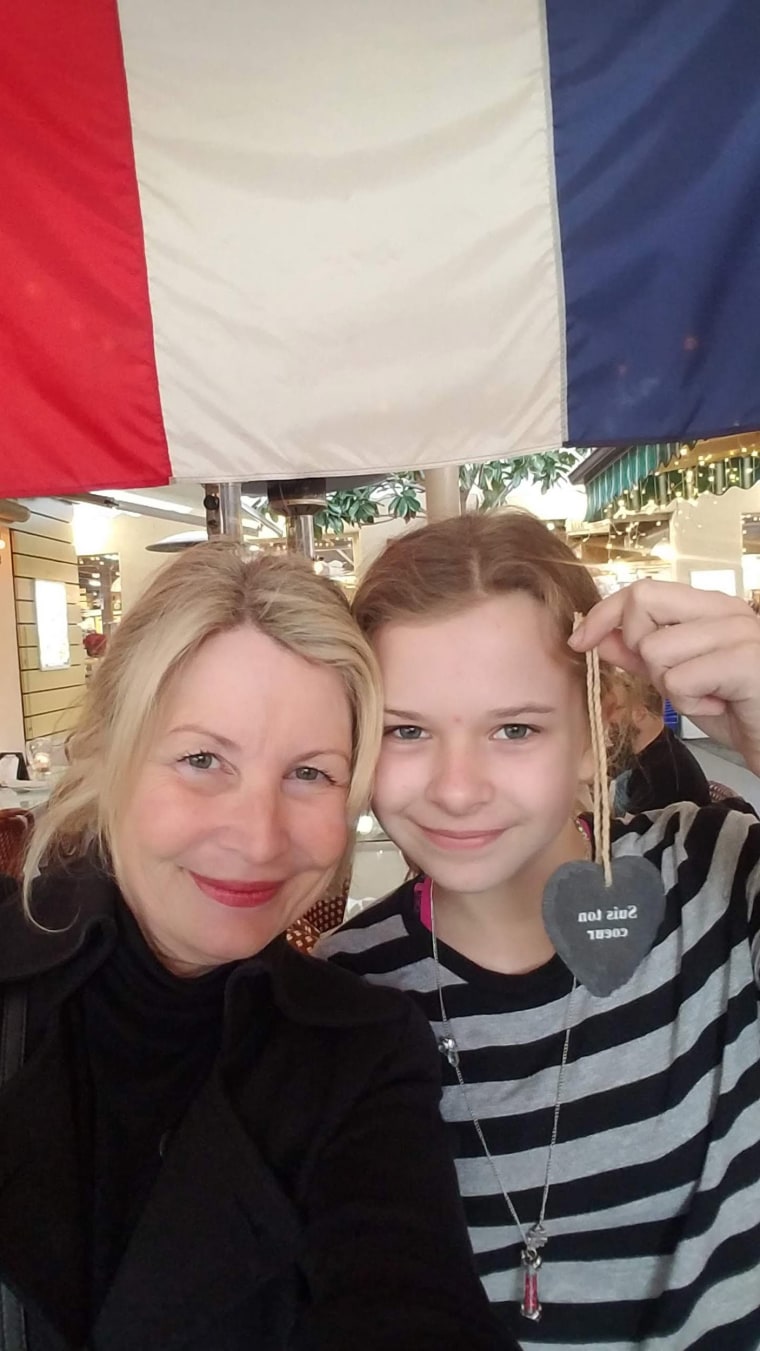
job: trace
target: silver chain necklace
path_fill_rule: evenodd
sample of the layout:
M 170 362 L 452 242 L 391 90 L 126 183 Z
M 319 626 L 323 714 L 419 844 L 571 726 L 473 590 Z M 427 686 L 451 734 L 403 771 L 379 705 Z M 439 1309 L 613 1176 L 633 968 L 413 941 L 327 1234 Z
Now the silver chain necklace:
M 460 1053 L 445 1006 L 443 993 L 436 927 L 433 885 L 431 880 L 430 893 L 430 912 L 432 951 L 435 964 L 436 983 L 443 1035 L 438 1039 L 438 1048 L 454 1070 L 471 1120 L 486 1158 L 520 1236 L 522 1244 L 521 1263 L 523 1270 L 523 1294 L 520 1310 L 521 1314 L 532 1321 L 538 1321 L 543 1313 L 539 1297 L 538 1278 L 543 1259 L 541 1250 L 545 1248 L 549 1237 L 544 1223 L 551 1182 L 551 1170 L 554 1151 L 557 1139 L 563 1082 L 569 1049 L 573 1000 L 577 985 L 575 977 L 568 996 L 563 1047 L 558 1073 L 551 1133 L 547 1157 L 540 1211 L 536 1224 L 526 1231 L 519 1218 L 486 1141 L 481 1123 L 473 1109 L 460 1065 Z

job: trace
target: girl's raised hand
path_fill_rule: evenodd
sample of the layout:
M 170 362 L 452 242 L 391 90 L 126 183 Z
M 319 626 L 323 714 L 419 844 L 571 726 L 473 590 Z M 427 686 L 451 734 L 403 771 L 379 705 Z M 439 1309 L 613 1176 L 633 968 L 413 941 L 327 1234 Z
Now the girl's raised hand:
M 760 774 L 760 620 L 743 600 L 677 583 L 645 580 L 622 589 L 597 604 L 569 640 L 574 650 L 583 652 L 598 646 L 600 657 L 628 671 L 645 675 L 678 711 L 692 719 L 708 735 L 739 751 L 750 768 Z

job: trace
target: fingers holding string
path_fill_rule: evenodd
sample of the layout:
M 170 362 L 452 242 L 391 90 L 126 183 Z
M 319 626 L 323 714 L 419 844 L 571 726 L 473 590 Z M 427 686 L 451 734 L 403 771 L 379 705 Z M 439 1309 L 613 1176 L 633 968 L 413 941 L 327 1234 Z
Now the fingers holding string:
M 569 642 L 579 652 L 596 645 L 601 658 L 631 673 L 646 676 L 663 694 L 672 695 L 678 684 L 667 676 L 685 662 L 713 652 L 721 656 L 722 670 L 716 669 L 716 685 L 697 692 L 704 701 L 703 714 L 719 712 L 722 706 L 708 700 L 738 698 L 736 671 L 743 671 L 742 689 L 756 688 L 760 657 L 760 622 L 743 600 L 714 592 L 705 592 L 673 582 L 639 582 L 606 598 L 591 610 L 584 624 L 575 630 Z M 739 660 L 739 653 L 751 653 L 748 661 Z
M 641 642 L 650 635 L 669 626 L 682 626 L 690 622 L 723 621 L 738 617 L 756 623 L 755 617 L 743 600 L 717 592 L 701 591 L 681 583 L 646 580 L 637 582 L 607 597 L 595 605 L 568 641 L 577 652 L 597 646 L 603 659 L 615 661 L 626 669 L 635 669 L 635 659 L 640 656 Z

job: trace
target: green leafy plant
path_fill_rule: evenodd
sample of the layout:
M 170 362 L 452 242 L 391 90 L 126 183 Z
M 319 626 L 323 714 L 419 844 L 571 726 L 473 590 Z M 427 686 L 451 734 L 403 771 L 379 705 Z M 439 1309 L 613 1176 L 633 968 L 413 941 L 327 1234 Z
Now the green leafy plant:
M 315 515 L 315 530 L 320 539 L 328 534 L 341 535 L 346 528 L 372 524 L 384 517 L 406 520 L 412 520 L 424 511 L 424 472 L 410 470 L 393 474 L 372 485 L 362 485 L 352 489 L 342 489 L 329 494 L 326 507 Z M 580 457 L 579 451 L 559 449 L 554 451 L 504 460 L 495 460 L 461 466 L 459 472 L 460 493 L 463 506 L 473 488 L 477 489 L 480 498 L 479 509 L 490 510 L 502 505 L 510 493 L 525 482 L 536 481 L 544 492 L 562 480 Z
M 524 483 L 532 481 L 538 483 L 543 493 L 562 480 L 581 456 L 576 450 L 559 449 L 555 451 L 461 466 L 459 474 L 460 492 L 464 503 L 473 488 L 479 489 L 481 497 L 481 510 L 490 510 L 502 505 L 510 493 Z
M 382 485 L 378 485 L 381 490 L 390 488 L 390 495 L 387 502 L 388 515 L 398 519 L 411 520 L 423 510 L 422 490 L 423 478 L 421 474 L 411 473 L 392 476 Z
M 360 486 L 352 490 L 340 490 L 328 495 L 326 507 L 315 515 L 315 528 L 319 534 L 333 533 L 341 534 L 347 526 L 357 526 L 374 523 L 379 514 L 380 507 L 372 495 L 372 487 Z
M 414 473 L 392 475 L 373 485 L 364 485 L 351 489 L 336 491 L 328 495 L 326 508 L 315 515 L 315 531 L 321 537 L 328 533 L 341 534 L 347 527 L 372 524 L 382 515 L 408 520 L 420 514 L 423 508 L 421 485 L 422 476 Z

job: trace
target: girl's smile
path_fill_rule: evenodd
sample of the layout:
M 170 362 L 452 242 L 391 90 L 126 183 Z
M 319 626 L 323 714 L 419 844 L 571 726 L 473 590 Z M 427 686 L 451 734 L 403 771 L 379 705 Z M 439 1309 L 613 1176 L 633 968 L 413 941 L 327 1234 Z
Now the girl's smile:
M 461 831 L 445 830 L 423 826 L 418 827 L 431 843 L 444 850 L 472 850 L 484 848 L 492 844 L 505 832 L 501 829 L 482 831 Z

